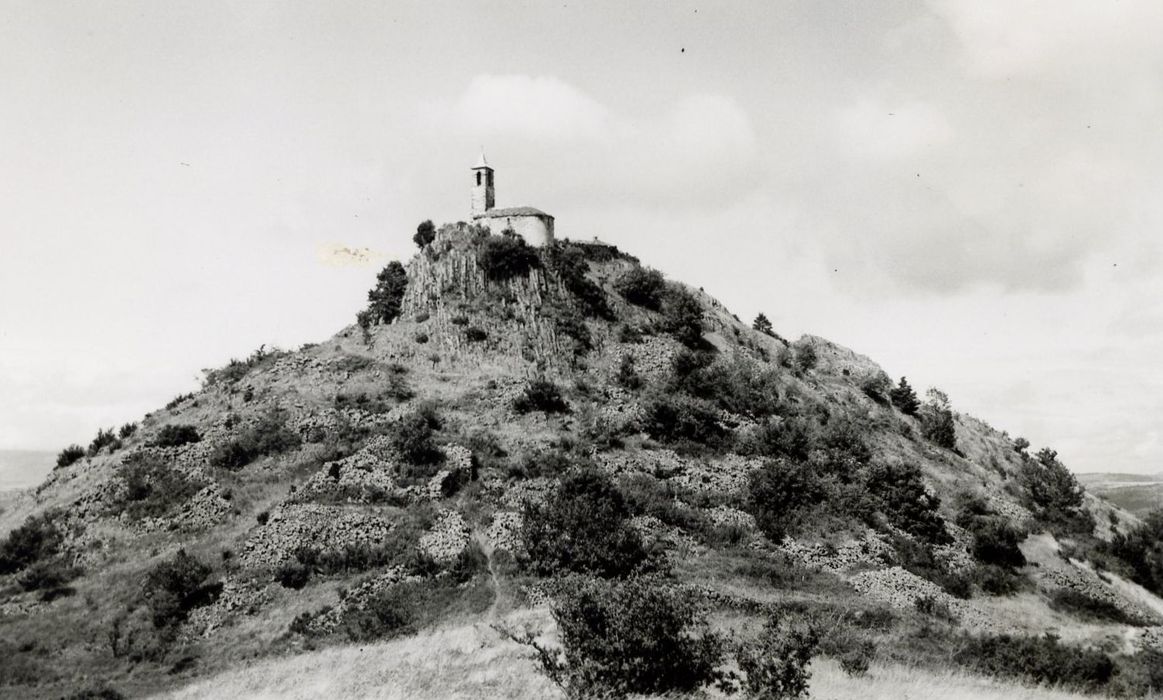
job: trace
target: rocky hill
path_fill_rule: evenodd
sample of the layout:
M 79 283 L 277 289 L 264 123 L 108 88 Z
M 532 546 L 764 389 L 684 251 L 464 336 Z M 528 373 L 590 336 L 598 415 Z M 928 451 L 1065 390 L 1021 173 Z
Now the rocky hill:
M 921 401 L 867 358 L 813 335 L 789 343 L 772 330 L 743 323 L 709 295 L 663 278 L 612 246 L 564 242 L 539 250 L 463 225 L 443 227 L 406 267 L 385 270 L 360 321 L 326 341 L 291 351 L 262 351 L 207 374 L 203 389 L 69 452 L 45 482 L 0 513 L 0 693 L 15 697 L 61 697 L 88 688 L 146 696 L 261 659 L 297 655 L 320 647 L 369 642 L 555 609 L 539 632 L 552 635 L 563 573 L 624 580 L 634 566 L 694 601 L 715 633 L 747 641 L 765 617 L 804 621 L 818 638 L 816 654 L 857 677 L 884 665 L 945 666 L 1098 692 L 1142 693 L 1158 680 L 1149 671 L 1163 642 L 1159 567 L 1135 562 L 1152 540 L 1137 516 L 1083 492 L 1050 449 L 1032 453 L 1027 443 L 957 411 L 939 391 Z M 569 520 L 580 503 L 598 503 L 606 521 Z M 1094 662 L 1076 675 L 1053 676 L 1061 657 Z M 738 670 L 746 655 L 726 650 L 716 662 Z M 612 532 L 621 538 L 616 554 L 600 550 Z M 579 501 L 577 493 L 602 493 L 604 501 Z M 1049 662 L 1015 664 L 1033 652 Z

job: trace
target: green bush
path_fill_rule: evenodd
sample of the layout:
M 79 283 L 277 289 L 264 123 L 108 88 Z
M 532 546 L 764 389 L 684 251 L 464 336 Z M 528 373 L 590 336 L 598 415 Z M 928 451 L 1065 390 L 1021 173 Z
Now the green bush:
M 440 463 L 443 459 L 443 454 L 438 448 L 434 439 L 434 432 L 441 426 L 441 420 L 432 408 L 421 408 L 402 416 L 392 427 L 390 438 L 393 447 L 403 462 L 403 476 L 414 479 L 427 478 L 436 472 L 431 467 Z
M 778 544 L 800 520 L 804 509 L 813 506 L 823 500 L 827 494 L 817 475 L 805 464 L 783 460 L 766 460 L 761 468 L 752 472 L 749 477 L 748 500 L 748 509 L 755 518 L 758 528 L 772 542 Z
M 396 583 L 374 595 L 362 607 L 348 610 L 343 617 L 343 628 L 349 639 L 354 642 L 362 642 L 394 638 L 414 631 L 418 619 L 417 611 L 429 593 L 427 583 L 422 581 Z
M 1114 557 L 1125 568 L 1132 580 L 1158 595 L 1163 596 L 1163 509 L 1156 509 L 1146 515 L 1141 525 L 1135 526 L 1125 533 L 1116 532 L 1110 543 L 1101 545 L 1101 551 Z
M 88 447 L 87 454 L 90 458 L 96 456 L 104 447 L 111 447 L 110 452 L 117 450 L 122 445 L 112 428 L 108 429 L 99 429 L 97 434 Z
M 142 589 L 142 596 L 150 611 L 153 624 L 156 628 L 174 628 L 186 619 L 192 609 L 215 602 L 222 589 L 222 583 L 206 583 L 212 569 L 182 549 L 171 559 L 160 562 L 147 573 Z
M 111 512 L 118 513 L 123 512 L 133 521 L 151 517 L 162 517 L 183 504 L 204 487 L 204 483 L 174 468 L 160 457 L 146 453 L 138 453 L 126 460 L 119 470 L 118 475 L 123 486 L 119 496 L 111 505 Z
M 39 560 L 27 567 L 18 579 L 18 583 L 25 591 L 41 591 L 43 600 L 49 600 L 71 594 L 75 591 L 66 584 L 82 575 L 83 571 L 78 567 L 72 566 L 58 556 L 45 560 Z
M 303 443 L 298 434 L 286 427 L 284 416 L 278 413 L 271 413 L 263 416 L 254 424 L 232 439 L 215 447 L 210 456 L 210 462 L 213 466 L 230 470 L 240 469 L 260 457 L 296 449 Z
M 194 398 L 194 393 L 187 393 L 185 394 L 181 394 L 176 396 L 165 405 L 164 409 L 168 411 L 177 407 L 186 401 Z M 210 373 L 208 373 L 207 380 L 209 380 Z M 235 360 L 230 361 L 233 363 L 238 362 Z
M 559 277 L 566 288 L 576 300 L 582 313 L 586 316 L 611 320 L 614 314 L 601 287 L 589 280 L 586 274 L 589 268 L 586 258 L 586 251 L 576 244 L 559 242 L 552 245 L 545 252 L 549 269 Z
M 513 406 L 518 413 L 524 414 L 536 411 L 547 413 L 568 413 L 570 409 L 563 397 L 560 389 L 557 385 L 545 378 L 539 378 L 531 381 L 514 401 Z
M 535 249 L 527 245 L 521 237 L 515 235 L 490 236 L 484 243 L 478 256 L 478 262 L 489 280 L 502 281 L 517 277 L 527 276 L 531 270 L 540 267 L 540 260 Z
M 898 385 L 889 392 L 890 400 L 893 406 L 906 415 L 916 415 L 920 407 L 920 403 L 914 390 L 908 383 L 906 377 L 902 376 Z
M 752 439 L 745 447 L 750 453 L 772 458 L 786 458 L 798 461 L 806 461 L 818 442 L 818 430 L 814 422 L 804 417 L 793 416 L 781 419 L 768 419 L 760 423 Z
M 723 656 L 723 641 L 710 630 L 694 595 L 663 580 L 651 576 L 615 582 L 580 578 L 570 580 L 553 602 L 552 613 L 560 633 L 561 650 L 543 648 L 528 636 L 520 640 L 537 648 L 543 671 L 573 698 L 623 698 L 631 694 L 687 693 L 719 681 L 724 677 L 716 669 Z
M 398 317 L 401 311 L 402 303 L 407 285 L 407 275 L 403 266 L 397 261 L 391 261 L 377 276 L 377 286 L 368 292 L 368 305 L 367 310 L 370 314 L 372 321 L 382 324 L 390 323 Z
M 718 449 L 724 447 L 728 440 L 728 431 L 720 422 L 718 412 L 706 401 L 683 395 L 664 394 L 656 397 L 645 406 L 645 416 L 643 420 L 643 428 L 650 437 L 661 442 L 685 447 Z
M 196 428 L 192 425 L 178 424 L 170 424 L 162 427 L 158 432 L 152 444 L 157 447 L 177 447 L 201 441 L 201 436 Z
M 418 225 L 416 232 L 413 237 L 413 241 L 418 247 L 422 248 L 430 244 L 435 239 L 436 231 L 434 224 L 431 220 L 425 220 Z
M 523 523 L 520 536 L 526 557 L 525 567 L 537 575 L 552 576 L 569 572 L 591 574 L 604 577 L 622 577 L 651 567 L 653 563 L 636 531 L 629 526 L 630 511 L 619 491 L 609 479 L 595 470 L 586 469 L 565 476 L 543 504 L 526 503 L 523 510 Z
M 1027 562 L 1018 545 L 1024 538 L 1024 534 L 1019 532 L 1002 519 L 995 517 L 977 518 L 968 528 L 973 538 L 969 551 L 979 562 L 1010 568 L 1023 567 Z
M 488 338 L 488 333 L 479 327 L 472 326 L 465 329 L 465 338 L 471 343 L 482 342 Z
M 1138 624 L 1138 620 L 1110 601 L 1097 598 L 1086 593 L 1070 588 L 1060 588 L 1053 591 L 1049 597 L 1049 604 L 1052 609 L 1071 615 L 1079 619 L 1095 622 L 1107 622 L 1130 625 Z
M 877 498 L 881 510 L 893 525 L 920 539 L 933 544 L 946 544 L 952 541 L 944 522 L 938 513 L 940 498 L 926 489 L 919 466 L 911 463 L 880 463 L 872 466 L 868 480 L 870 492 Z
M 64 540 L 64 532 L 58 521 L 61 517 L 57 511 L 47 511 L 41 514 L 31 516 L 0 541 L 0 575 L 15 573 L 38 562 L 46 560 L 54 556 L 59 552 Z
M 84 457 L 86 453 L 84 448 L 79 445 L 73 444 L 63 449 L 57 456 L 56 467 L 61 468 L 70 466 Z
M 642 387 L 643 381 L 637 370 L 634 355 L 627 353 L 621 357 L 615 378 L 615 382 L 624 388 L 631 390 L 636 390 Z
M 702 305 L 696 297 L 685 289 L 676 286 L 667 290 L 663 300 L 663 315 L 662 330 L 673 335 L 681 343 L 691 348 L 701 347 L 704 343 L 702 335 L 703 327 L 702 323 L 703 315 Z
M 742 646 L 737 655 L 739 666 L 745 675 L 744 685 L 752 697 L 770 699 L 806 697 L 810 678 L 808 667 L 819 646 L 818 634 L 806 625 L 791 625 L 769 620 L 758 638 L 753 643 Z
M 635 267 L 617 280 L 615 287 L 619 294 L 630 303 L 655 311 L 661 310 L 666 290 L 666 284 L 662 274 L 655 270 Z
M 1058 460 L 1056 451 L 1045 447 L 1037 453 L 1034 459 L 1024 458 L 1018 477 L 1025 504 L 1033 513 L 1036 519 L 1056 533 L 1072 533 L 1091 534 L 1095 525 L 1093 517 L 1084 507 L 1084 489 L 1062 463 Z
M 123 440 L 127 439 L 136 433 L 139 425 L 135 422 L 131 423 L 127 423 L 121 426 L 118 434 L 119 438 Z
M 311 575 L 311 569 L 305 564 L 300 561 L 291 561 L 283 564 L 278 567 L 275 572 L 275 580 L 284 587 L 294 590 L 302 589 L 309 582 Z
M 921 430 L 923 437 L 938 446 L 956 452 L 955 420 L 947 396 L 942 392 L 936 389 L 930 389 L 928 393 L 928 401 L 920 408 Z
M 890 404 L 892 392 L 895 391 L 891 381 L 887 375 L 882 372 L 878 371 L 865 377 L 860 384 L 861 391 L 872 400 L 879 404 Z
M 814 346 L 809 344 L 804 344 L 797 348 L 795 354 L 795 367 L 801 372 L 807 372 L 815 369 L 818 363 L 818 354 Z
M 1110 681 L 1116 670 L 1114 662 L 1107 654 L 1100 651 L 1063 645 L 1053 634 L 1042 637 L 992 636 L 976 636 L 964 635 L 954 655 L 954 661 L 983 674 L 995 677 L 1021 679 L 1032 683 L 1060 686 L 1071 689 L 1093 692 L 1102 688 Z
M 752 326 L 753 329 L 768 336 L 775 337 L 775 334 L 771 323 L 767 316 L 764 313 L 760 312 L 753 321 Z

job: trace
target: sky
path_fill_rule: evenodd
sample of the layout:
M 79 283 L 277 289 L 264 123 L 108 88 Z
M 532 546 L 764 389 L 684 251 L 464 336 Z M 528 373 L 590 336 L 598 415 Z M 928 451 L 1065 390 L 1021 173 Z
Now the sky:
M 870 356 L 891 375 L 947 392 L 955 408 L 1057 452 L 1074 471 L 1163 472 L 1163 255 L 1163 137 L 1163 4 L 1154 1 L 994 0 L 683 2 L 289 2 L 0 0 L 0 449 L 52 449 L 89 440 L 99 427 L 129 422 L 199 384 L 200 372 L 265 345 L 292 348 L 329 337 L 355 317 L 380 265 L 414 254 L 411 235 L 420 220 L 455 221 L 468 218 L 470 169 L 483 146 L 497 173 L 497 206 L 533 205 L 555 215 L 557 237 L 602 238 L 678 280 L 703 287 L 746 320 L 763 310 L 784 337 L 817 334 Z

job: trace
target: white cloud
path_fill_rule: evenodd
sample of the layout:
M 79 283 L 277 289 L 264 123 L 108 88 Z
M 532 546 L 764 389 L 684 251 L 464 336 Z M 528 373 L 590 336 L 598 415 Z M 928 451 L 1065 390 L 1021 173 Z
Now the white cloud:
M 755 133 L 748 113 L 731 97 L 704 93 L 685 95 L 660 113 L 645 115 L 618 114 L 580 90 L 554 77 L 480 75 L 474 78 L 464 92 L 435 124 L 482 143 L 490 153 L 503 152 L 508 163 L 544 161 L 546 152 L 559 154 L 567 176 L 541 179 L 537 184 L 548 198 L 584 197 L 589 202 L 606 203 L 633 200 L 641 204 L 681 207 L 723 206 L 755 190 L 760 172 Z M 507 191 L 499 189 L 499 201 Z
M 833 128 L 839 147 L 852 154 L 877 159 L 907 158 L 929 149 L 946 145 L 953 136 L 952 128 L 941 111 L 931 104 L 917 101 L 893 105 L 865 98 L 834 113 Z
M 570 138 L 603 139 L 610 129 L 608 110 L 598 102 L 571 85 L 551 76 L 499 75 L 476 75 L 455 105 L 460 123 L 484 131 L 517 131 L 529 138 Z

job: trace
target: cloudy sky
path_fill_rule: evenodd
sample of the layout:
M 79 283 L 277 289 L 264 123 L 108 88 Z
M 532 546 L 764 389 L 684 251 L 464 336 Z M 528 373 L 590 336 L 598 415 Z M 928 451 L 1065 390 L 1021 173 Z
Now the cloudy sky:
M 849 2 L 664 3 L 92 2 L 0 1 L 0 448 L 56 448 L 140 415 L 197 384 L 199 371 L 265 344 L 289 347 L 326 338 L 353 318 L 379 264 L 412 255 L 411 233 L 421 219 L 453 221 L 467 217 L 469 168 L 482 144 L 497 170 L 498 206 L 533 205 L 556 214 L 558 235 L 611 241 L 673 277 L 705 288 L 745 319 L 764 310 L 784 336 L 817 333 L 873 357 L 891 374 L 947 391 L 956 407 L 1058 452 L 1075 471 L 1163 472 L 1163 320 L 1160 234 L 1163 217 L 1163 5 L 1155 1 L 1004 0 Z M 370 265 L 344 264 L 341 248 L 371 250 Z

